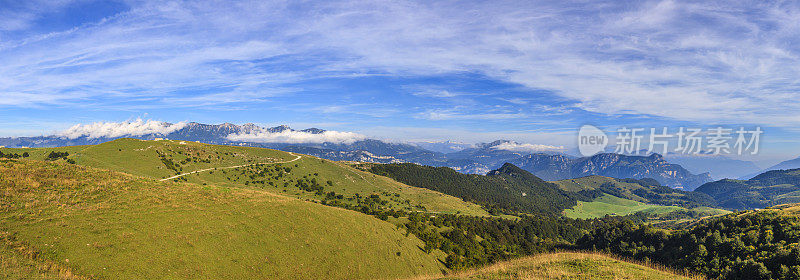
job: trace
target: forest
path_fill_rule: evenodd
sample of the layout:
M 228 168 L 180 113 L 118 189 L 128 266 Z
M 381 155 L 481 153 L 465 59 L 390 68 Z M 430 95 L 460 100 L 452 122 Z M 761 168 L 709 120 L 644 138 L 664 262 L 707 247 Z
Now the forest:
M 409 185 L 433 190 L 464 199 L 482 206 L 494 214 L 515 214 L 519 212 L 557 215 L 565 209 L 575 206 L 578 200 L 591 201 L 593 196 L 563 191 L 553 184 L 545 181 L 511 164 L 507 164 L 485 176 L 458 173 L 451 168 L 424 166 L 408 163 L 400 164 L 381 164 L 370 166 L 367 170 L 378 175 L 386 176 Z
M 653 261 L 671 267 L 700 273 L 712 279 L 800 279 L 800 224 L 796 215 L 787 215 L 781 211 L 767 210 L 734 213 L 719 217 L 703 219 L 693 226 L 683 229 L 670 231 L 643 224 L 637 224 L 629 220 L 611 220 L 601 223 L 595 223 L 590 233 L 585 235 L 576 242 L 576 248 L 602 251 L 643 260 Z
M 291 184 L 285 182 L 282 188 L 293 188 L 316 196 L 318 203 L 358 211 L 393 223 L 423 241 L 426 254 L 439 250 L 446 255 L 444 263 L 448 268 L 458 270 L 477 267 L 513 258 L 558 250 L 576 250 L 599 251 L 659 264 L 689 273 L 699 273 L 711 279 L 798 279 L 800 274 L 800 224 L 797 217 L 778 210 L 744 211 L 716 217 L 702 218 L 691 224 L 661 223 L 656 227 L 652 222 L 666 217 L 642 212 L 626 216 L 609 216 L 593 219 L 572 219 L 558 214 L 577 201 L 594 197 L 596 192 L 612 192 L 619 187 L 609 184 L 590 191 L 567 192 L 525 171 L 508 164 L 486 176 L 461 174 L 449 169 L 406 164 L 371 165 L 368 170 L 379 175 L 386 175 L 405 183 L 432 189 L 478 203 L 495 214 L 504 216 L 487 217 L 447 214 L 431 214 L 407 204 L 403 210 L 390 206 L 395 201 L 392 193 L 342 195 L 328 190 L 332 182 L 318 180 L 316 174 L 304 176 Z M 638 190 L 637 195 L 654 200 L 681 197 L 681 203 L 694 206 L 708 205 L 710 199 L 706 194 L 685 192 L 670 189 L 650 180 L 618 179 L 624 182 L 648 186 Z M 292 171 L 291 167 L 264 166 L 235 169 L 225 173 L 229 180 L 246 180 L 245 185 L 266 185 Z M 667 219 L 701 218 L 688 210 L 669 213 Z

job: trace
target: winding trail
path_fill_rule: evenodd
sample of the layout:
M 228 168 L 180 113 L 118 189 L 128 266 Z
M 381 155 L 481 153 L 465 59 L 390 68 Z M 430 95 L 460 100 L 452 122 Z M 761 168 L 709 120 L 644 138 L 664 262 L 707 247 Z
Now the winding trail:
M 215 167 L 198 170 L 180 174 L 167 178 L 161 179 L 158 181 L 165 181 L 173 179 L 192 174 L 202 172 L 208 171 L 216 169 L 229 169 L 243 167 L 256 165 L 277 164 L 290 163 L 298 160 L 303 157 L 292 153 L 288 153 L 297 157 L 293 159 L 288 161 L 279 162 L 259 163 L 247 164 L 243 165 L 223 167 Z

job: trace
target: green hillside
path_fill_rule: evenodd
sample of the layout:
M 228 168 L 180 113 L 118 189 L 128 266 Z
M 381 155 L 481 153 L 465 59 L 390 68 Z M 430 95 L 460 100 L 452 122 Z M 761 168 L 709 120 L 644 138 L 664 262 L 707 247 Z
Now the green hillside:
M 702 193 L 689 192 L 673 189 L 659 184 L 655 180 L 641 179 L 620 179 L 595 175 L 578 178 L 562 180 L 552 182 L 563 190 L 578 193 L 591 198 L 586 201 L 578 201 L 576 206 L 569 209 L 564 210 L 563 214 L 568 217 L 585 219 L 602 217 L 606 215 L 617 216 L 636 214 L 644 214 L 649 220 L 672 221 L 689 221 L 694 218 L 729 213 L 729 211 L 708 207 L 714 205 L 714 200 L 709 196 Z
M 680 190 L 660 185 L 657 181 L 650 179 L 620 179 L 602 176 L 593 175 L 579 178 L 562 180 L 552 182 L 564 190 L 572 192 L 586 193 L 587 195 L 596 194 L 609 194 L 621 198 L 645 203 L 669 206 L 678 206 L 686 208 L 691 208 L 704 206 L 709 207 L 715 204 L 714 200 L 709 196 L 702 193 L 690 192 Z
M 391 224 L 357 212 L 307 202 L 257 189 L 234 188 L 171 182 L 162 182 L 99 169 L 88 168 L 61 162 L 47 162 L 24 160 L 0 160 L 0 184 L 3 194 L 0 198 L 0 229 L 2 240 L 0 251 L 0 265 L 6 278 L 21 278 L 70 274 L 102 279 L 205 278 L 228 279 L 284 278 L 303 279 L 347 279 L 372 278 L 376 275 L 387 277 L 407 277 L 417 274 L 435 274 L 444 269 L 434 254 L 427 254 L 420 249 L 424 244 Z
M 515 279 L 655 279 L 671 280 L 676 279 L 693 279 L 662 270 L 617 259 L 606 255 L 594 253 L 566 253 L 558 253 L 544 254 L 501 262 L 487 267 L 443 277 L 416 278 L 420 279 L 484 279 L 488 280 Z
M 645 259 L 675 268 L 686 269 L 700 273 L 711 279 L 800 279 L 800 213 L 800 206 L 795 204 L 780 206 L 770 209 L 745 211 L 701 219 L 683 229 L 669 231 L 655 228 L 646 224 L 635 224 L 626 220 L 613 221 L 600 225 L 576 242 L 579 248 L 599 250 L 640 260 Z
M 530 213 L 550 214 L 559 215 L 563 210 L 575 206 L 578 199 L 587 199 L 587 197 L 577 193 L 560 190 L 556 185 L 544 181 L 528 172 L 508 163 L 486 175 L 465 174 L 459 173 L 449 167 L 439 167 L 425 166 L 409 163 L 400 164 L 364 164 L 359 167 L 379 175 L 386 176 L 409 185 L 416 186 L 440 192 L 462 198 L 467 201 L 474 202 L 499 213 L 515 214 L 519 212 Z
M 570 209 L 566 209 L 563 213 L 565 217 L 586 219 L 595 218 L 599 218 L 606 215 L 619 216 L 623 216 L 639 212 L 655 214 L 662 214 L 684 209 L 686 208 L 675 206 L 666 206 L 650 204 L 616 197 L 611 195 L 606 194 L 597 198 L 590 202 L 579 201 L 577 205 Z
M 70 269 L 47 260 L 37 257 L 33 251 L 18 242 L 14 242 L 7 238 L 9 232 L 0 233 L 2 244 L 0 244 L 0 279 L 87 279 L 79 275 L 75 275 Z
M 800 203 L 800 169 L 791 169 L 789 170 L 774 170 L 763 173 L 749 180 L 736 180 L 726 179 L 713 182 L 707 183 L 699 187 L 696 191 L 707 194 L 715 198 L 718 202 L 720 206 L 733 209 L 744 209 L 763 208 L 781 204 L 794 203 Z
M 148 141 L 133 139 L 120 139 L 97 145 L 53 148 L 19 149 L 0 149 L 0 152 L 20 154 L 29 153 L 28 159 L 47 160 L 52 153 L 69 153 L 63 157 L 55 157 L 55 161 L 74 161 L 76 164 L 128 173 L 134 175 L 163 180 L 176 176 L 181 176 L 170 180 L 221 186 L 238 187 L 263 190 L 303 199 L 355 206 L 366 204 L 365 200 L 371 196 L 382 207 L 401 210 L 485 216 L 489 214 L 479 206 L 448 195 L 425 189 L 411 187 L 387 178 L 358 170 L 341 163 L 308 156 L 261 148 L 202 144 L 197 142 L 168 140 Z

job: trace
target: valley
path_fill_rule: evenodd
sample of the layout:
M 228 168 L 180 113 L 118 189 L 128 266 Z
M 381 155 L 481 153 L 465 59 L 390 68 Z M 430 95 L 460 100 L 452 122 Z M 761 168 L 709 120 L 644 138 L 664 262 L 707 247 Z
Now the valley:
M 717 208 L 719 193 L 687 192 L 667 187 L 652 179 L 621 179 L 595 175 L 549 182 L 509 163 L 484 175 L 464 174 L 445 167 L 331 161 L 311 156 L 262 148 L 205 144 L 192 141 L 121 139 L 93 145 L 46 148 L 1 148 L 7 159 L 1 159 L 3 196 L 0 229 L 4 244 L 0 265 L 8 267 L 7 278 L 25 278 L 36 275 L 67 279 L 123 277 L 233 278 L 366 279 L 378 275 L 389 278 L 456 279 L 476 277 L 490 279 L 511 275 L 546 278 L 556 275 L 574 275 L 568 277 L 677 277 L 669 273 L 599 255 L 571 253 L 530 256 L 559 250 L 592 250 L 629 256 L 629 251 L 600 247 L 595 232 L 635 222 L 640 228 L 669 229 L 680 233 L 729 216 L 729 210 Z M 760 183 L 788 184 L 794 173 L 773 172 L 758 176 Z M 366 257 L 370 260 L 355 267 L 342 264 Z M 661 261 L 673 269 L 686 264 Z M 203 260 L 215 259 L 213 266 Z
M 662 0 L 628 1 L 479 1 L 73 0 L 0 0 L 0 280 L 251 280 L 449 280 L 596 280 L 800 280 L 800 5 L 800 1 L 712 1 Z

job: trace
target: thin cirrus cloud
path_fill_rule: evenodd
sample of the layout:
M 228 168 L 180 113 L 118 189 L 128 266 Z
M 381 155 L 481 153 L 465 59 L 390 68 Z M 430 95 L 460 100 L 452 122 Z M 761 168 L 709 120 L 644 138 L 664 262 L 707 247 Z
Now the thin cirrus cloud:
M 465 112 L 463 108 L 454 108 L 456 109 L 436 110 L 429 110 L 425 112 L 419 113 L 414 117 L 421 119 L 437 121 L 470 120 L 500 120 L 519 119 L 528 117 L 529 115 L 522 113 L 498 112 L 475 112 L 471 111 Z
M 174 2 L 140 1 L 127 3 L 130 9 L 109 15 L 100 21 L 46 33 L 37 31 L 34 20 L 42 11 L 28 9 L 20 20 L 2 14 L 0 20 L 13 24 L 15 39 L 0 42 L 0 95 L 17 97 L 14 102 L 0 102 L 0 106 L 54 105 L 113 102 L 103 98 L 112 92 L 118 101 L 128 98 L 150 98 L 152 106 L 195 106 L 204 99 L 203 107 L 254 100 L 261 101 L 293 89 L 303 89 L 303 84 L 319 77 L 338 77 L 371 73 L 409 77 L 464 73 L 477 73 L 494 80 L 516 84 L 572 101 L 575 108 L 604 115 L 626 114 L 704 123 L 753 123 L 788 127 L 800 122 L 800 88 L 799 75 L 800 4 L 795 2 L 729 1 L 682 2 L 666 1 L 572 3 L 563 1 L 493 2 L 330 1 L 310 3 L 242 1 L 224 5 L 211 1 Z M 484 114 L 474 113 L 429 115 L 430 119 L 460 119 L 505 118 L 526 118 L 516 114 Z M 421 94 L 446 98 L 470 98 L 445 90 Z M 531 104 L 511 103 L 523 107 Z
M 181 129 L 186 126 L 187 122 L 181 122 L 173 124 L 154 120 L 145 120 L 138 118 L 139 119 L 122 122 L 97 122 L 86 124 L 77 124 L 63 131 L 56 133 L 56 136 L 72 139 L 86 137 L 91 139 L 100 138 L 114 138 L 128 136 L 139 136 L 152 134 L 161 135 L 165 135 Z
M 313 133 L 302 131 L 285 130 L 280 132 L 258 131 L 247 133 L 231 134 L 226 137 L 232 141 L 242 142 L 265 143 L 282 143 L 303 144 L 326 143 L 350 144 L 356 141 L 366 139 L 366 136 L 356 133 L 350 132 L 326 131 L 319 133 Z

